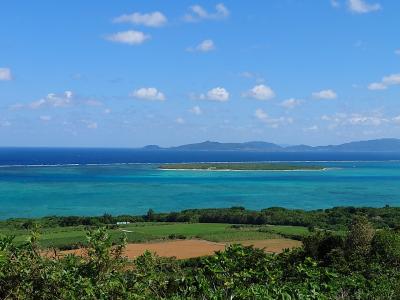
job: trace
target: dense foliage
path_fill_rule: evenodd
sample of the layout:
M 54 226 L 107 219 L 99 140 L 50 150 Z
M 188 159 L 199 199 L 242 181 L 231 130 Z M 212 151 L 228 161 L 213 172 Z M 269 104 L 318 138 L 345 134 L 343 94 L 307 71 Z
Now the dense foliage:
M 113 246 L 105 229 L 99 229 L 88 232 L 88 247 L 85 255 L 81 257 L 72 255 L 60 256 L 41 252 L 37 242 L 38 236 L 35 232 L 27 243 L 17 246 L 12 242 L 12 238 L 3 238 L 0 242 L 0 299 L 7 299 L 399 299 L 400 291 L 400 233 L 392 229 L 375 230 L 365 217 L 356 217 L 352 222 L 348 236 L 341 236 L 319 231 L 305 239 L 303 248 L 287 251 L 278 255 L 267 254 L 262 250 L 236 245 L 230 246 L 224 251 L 209 257 L 181 261 L 163 258 L 147 253 L 130 262 L 123 258 L 124 241 Z
M 326 209 L 313 210 L 309 211 L 296 209 L 294 210 L 277 207 L 268 208 L 258 211 L 248 210 L 242 207 L 238 207 L 214 209 L 190 209 L 179 212 L 163 213 L 156 213 L 151 208 L 145 216 L 132 216 L 128 215 L 114 216 L 107 214 L 97 217 L 70 216 L 64 217 L 53 216 L 34 220 L 30 219 L 11 219 L 0 222 L 0 227 L 27 228 L 31 228 L 36 222 L 43 227 L 68 226 L 75 226 L 79 225 L 92 226 L 115 224 L 118 222 L 142 222 L 146 221 L 175 222 L 214 223 L 247 224 L 258 224 L 285 225 L 304 226 L 312 228 L 339 230 L 347 230 L 354 216 L 363 215 L 367 217 L 375 228 L 393 228 L 400 227 L 400 207 L 391 207 L 387 206 L 382 208 L 360 207 L 338 207 Z

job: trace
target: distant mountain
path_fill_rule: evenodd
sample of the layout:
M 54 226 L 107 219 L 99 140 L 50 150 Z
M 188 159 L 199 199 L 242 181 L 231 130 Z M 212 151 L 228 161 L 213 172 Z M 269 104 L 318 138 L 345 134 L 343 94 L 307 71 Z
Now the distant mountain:
M 338 145 L 334 145 L 324 146 L 315 147 L 315 149 L 320 150 L 330 151 L 353 152 L 400 152 L 400 139 L 392 139 L 386 138 L 388 139 L 380 139 L 364 141 L 359 141 L 346 143 Z
M 168 148 L 174 150 L 187 150 L 210 151 L 269 151 L 267 152 L 276 151 L 282 151 L 284 148 L 272 143 L 255 141 L 254 142 L 236 143 L 223 143 L 207 141 L 200 143 L 183 145 L 181 146 Z
M 144 150 L 160 150 L 164 149 L 157 145 L 148 145 L 142 148 Z
M 189 151 L 248 151 L 271 152 L 400 152 L 400 139 L 393 139 L 387 138 L 385 139 L 381 139 L 351 142 L 337 145 L 319 146 L 300 145 L 288 146 L 285 147 L 272 143 L 260 141 L 256 141 L 240 143 L 224 143 L 208 141 L 199 143 L 189 144 L 167 148 L 162 148 L 156 145 L 149 145 L 142 148 L 144 150 L 166 150 Z

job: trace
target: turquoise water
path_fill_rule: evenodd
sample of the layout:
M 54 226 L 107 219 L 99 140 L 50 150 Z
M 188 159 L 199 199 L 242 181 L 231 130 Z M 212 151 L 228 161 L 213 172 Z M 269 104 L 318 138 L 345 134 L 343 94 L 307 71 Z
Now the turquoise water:
M 113 214 L 141 214 L 152 208 L 159 212 L 175 211 L 190 208 L 243 206 L 247 208 L 258 209 L 274 206 L 307 209 L 326 208 L 336 206 L 373 206 L 377 207 L 387 205 L 400 206 L 400 161 L 387 161 L 385 162 L 312 162 L 332 169 L 321 171 L 293 171 L 289 172 L 273 171 L 159 171 L 156 164 L 141 164 L 92 166 L 0 167 L 0 219 L 15 217 L 33 217 L 51 215 L 100 215 L 106 212 Z

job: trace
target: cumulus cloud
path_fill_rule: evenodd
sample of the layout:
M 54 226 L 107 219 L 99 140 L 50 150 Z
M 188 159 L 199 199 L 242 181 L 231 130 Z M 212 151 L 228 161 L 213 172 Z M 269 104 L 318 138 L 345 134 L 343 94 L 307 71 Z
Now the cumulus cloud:
M 384 90 L 393 85 L 400 85 L 400 73 L 396 73 L 398 74 L 393 74 L 386 76 L 383 77 L 380 82 L 374 82 L 370 84 L 369 83 L 368 89 L 373 90 Z
M 132 45 L 139 45 L 143 43 L 147 40 L 151 38 L 151 36 L 143 33 L 143 32 L 133 30 L 129 30 L 129 31 L 118 32 L 110 35 L 105 36 L 106 40 L 114 42 L 127 44 Z
M 199 106 L 195 106 L 193 107 L 189 110 L 191 113 L 192 113 L 196 115 L 200 115 L 204 112 L 202 110 Z
M 115 18 L 113 21 L 115 23 L 129 23 L 137 25 L 142 25 L 150 27 L 159 27 L 163 26 L 167 23 L 167 19 L 165 15 L 158 11 L 157 11 L 149 13 L 145 13 L 135 12 L 131 14 L 125 14 Z
M 293 119 L 284 117 L 274 118 L 270 117 L 264 110 L 259 108 L 255 110 L 254 115 L 257 119 L 266 124 L 270 127 L 273 128 L 277 128 L 281 125 L 289 124 L 293 123 Z
M 65 91 L 64 93 L 60 94 L 50 93 L 46 95 L 46 96 L 42 98 L 27 104 L 17 104 L 12 106 L 13 109 L 23 108 L 38 109 L 44 107 L 56 107 L 54 108 L 63 107 L 67 107 L 71 105 L 72 105 L 74 96 L 72 92 L 70 91 Z
M 230 14 L 229 10 L 227 8 L 223 3 L 220 3 L 215 6 L 215 11 L 213 12 L 209 12 L 201 6 L 199 5 L 194 5 L 189 8 L 190 13 L 188 13 L 184 16 L 184 20 L 188 22 L 197 22 L 199 21 L 208 19 L 213 20 L 217 20 L 227 18 Z
M 326 89 L 328 90 L 323 90 L 316 92 L 312 93 L 313 98 L 318 99 L 327 99 L 325 100 L 336 99 L 337 97 L 337 96 L 336 92 L 330 89 Z
M 131 93 L 131 96 L 138 99 L 147 100 L 153 100 L 162 101 L 166 100 L 166 98 L 164 94 L 156 88 L 152 87 L 148 87 L 150 88 L 140 88 L 136 90 Z
M 275 93 L 272 89 L 272 88 L 263 84 L 262 84 L 254 86 L 252 89 L 251 89 L 243 94 L 244 97 L 253 98 L 259 100 L 269 100 L 275 97 Z
M 229 100 L 230 95 L 228 91 L 225 88 L 221 87 L 216 87 L 212 89 L 211 89 L 205 94 L 201 94 L 199 98 L 201 99 L 208 100 L 223 102 L 225 102 Z
M 208 52 L 215 50 L 215 45 L 213 41 L 209 39 L 203 41 L 195 47 L 190 47 L 186 50 L 191 51 Z
M 367 1 L 363 0 L 348 0 L 348 7 L 350 11 L 355 13 L 362 14 L 363 14 L 379 10 L 381 9 L 381 5 L 378 3 L 368 3 Z
M 298 99 L 292 98 L 282 101 L 280 105 L 285 108 L 288 109 L 292 109 L 300 105 L 302 101 Z
M 10 68 L 0 68 L 0 81 L 8 81 L 12 80 L 12 74 Z

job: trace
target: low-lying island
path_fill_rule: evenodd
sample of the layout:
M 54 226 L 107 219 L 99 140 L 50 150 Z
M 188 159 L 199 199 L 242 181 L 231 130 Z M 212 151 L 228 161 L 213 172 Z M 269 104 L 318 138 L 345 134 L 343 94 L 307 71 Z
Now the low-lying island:
M 324 170 L 325 168 L 321 166 L 313 165 L 299 165 L 293 164 L 271 163 L 169 163 L 167 164 L 161 164 L 158 168 L 162 170 L 203 170 L 230 171 L 289 171 L 316 170 Z

